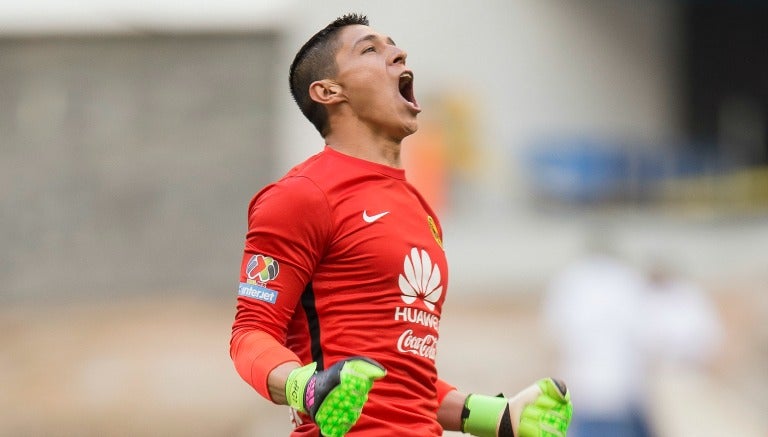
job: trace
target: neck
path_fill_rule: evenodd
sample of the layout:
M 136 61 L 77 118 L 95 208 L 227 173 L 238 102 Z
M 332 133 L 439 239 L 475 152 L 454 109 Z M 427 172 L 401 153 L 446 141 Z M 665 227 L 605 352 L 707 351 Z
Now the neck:
M 401 139 L 394 139 L 379 135 L 367 129 L 345 130 L 341 129 L 337 129 L 325 136 L 325 141 L 328 146 L 344 154 L 376 163 L 386 165 L 395 168 L 402 168 L 400 156 L 401 146 Z

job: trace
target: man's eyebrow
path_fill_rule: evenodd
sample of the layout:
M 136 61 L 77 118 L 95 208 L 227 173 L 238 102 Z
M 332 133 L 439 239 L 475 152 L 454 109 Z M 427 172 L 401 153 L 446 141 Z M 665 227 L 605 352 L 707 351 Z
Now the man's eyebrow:
M 373 34 L 369 34 L 359 39 L 354 43 L 352 47 L 354 49 L 359 44 L 368 41 L 373 41 L 377 40 L 380 36 Z M 396 46 L 396 45 L 394 41 L 391 37 L 386 37 L 385 39 L 388 44 L 391 45 Z

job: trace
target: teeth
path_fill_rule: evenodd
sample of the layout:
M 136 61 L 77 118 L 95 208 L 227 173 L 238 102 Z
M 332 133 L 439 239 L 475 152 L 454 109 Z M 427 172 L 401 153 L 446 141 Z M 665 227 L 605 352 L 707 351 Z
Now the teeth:
M 402 74 L 401 73 L 399 87 L 401 91 L 405 89 L 413 80 L 413 76 L 410 72 L 406 72 Z

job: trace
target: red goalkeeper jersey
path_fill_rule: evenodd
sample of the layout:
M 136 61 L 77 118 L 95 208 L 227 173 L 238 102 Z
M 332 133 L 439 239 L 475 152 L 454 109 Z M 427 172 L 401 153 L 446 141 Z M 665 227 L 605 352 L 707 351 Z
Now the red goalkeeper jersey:
M 348 156 L 327 147 L 323 151 L 289 171 L 280 181 L 266 187 L 254 197 L 249 208 L 249 223 L 241 272 L 237 312 L 233 328 L 233 342 L 253 331 L 264 331 L 296 354 L 304 365 L 316 360 L 319 369 L 327 368 L 341 359 L 359 355 L 373 358 L 387 369 L 386 377 L 375 382 L 359 420 L 347 436 L 442 436 L 442 429 L 436 418 L 438 403 L 437 374 L 435 363 L 439 323 L 448 280 L 446 259 L 442 245 L 442 232 L 437 217 L 421 196 L 405 179 L 405 171 Z M 318 428 L 304 414 L 295 414 L 297 426 L 292 436 L 318 436 Z M 251 368 L 249 360 L 268 359 L 243 352 L 232 354 L 238 368 Z M 243 375 L 255 387 L 266 387 L 266 374 Z

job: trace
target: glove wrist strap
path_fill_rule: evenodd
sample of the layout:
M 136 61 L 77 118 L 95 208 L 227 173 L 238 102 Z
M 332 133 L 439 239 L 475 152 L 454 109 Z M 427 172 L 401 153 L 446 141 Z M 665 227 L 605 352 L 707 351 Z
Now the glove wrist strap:
M 305 366 L 294 369 L 289 375 L 286 382 L 285 392 L 288 405 L 301 412 L 306 413 L 305 402 L 305 393 L 307 384 L 310 379 L 315 373 L 317 363 L 314 362 Z
M 476 394 L 472 394 L 467 397 L 462 414 L 462 424 L 461 428 L 462 432 L 471 434 L 478 437 L 497 437 L 497 431 L 501 416 L 508 406 L 508 400 L 505 398 L 488 396 Z

